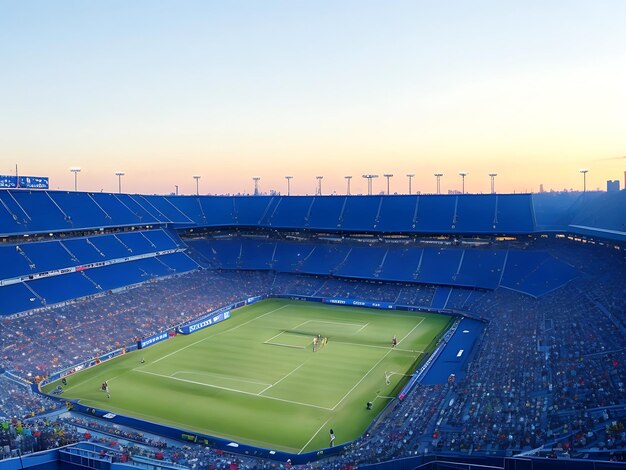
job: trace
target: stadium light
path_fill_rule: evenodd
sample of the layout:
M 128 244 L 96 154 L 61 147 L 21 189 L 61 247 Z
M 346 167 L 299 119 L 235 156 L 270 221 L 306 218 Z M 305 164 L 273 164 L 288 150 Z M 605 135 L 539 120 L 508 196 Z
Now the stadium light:
M 411 195 L 412 193 L 412 186 L 411 188 L 412 178 L 416 175 L 414 174 L 410 173 L 405 175 L 408 177 L 408 194 Z
M 439 194 L 440 194 L 440 178 L 445 174 L 438 172 L 440 173 L 435 173 L 434 175 L 436 178 L 436 193 Z
M 350 195 L 350 183 L 352 176 L 344 176 L 347 182 L 347 191 L 346 195 Z
M 464 185 L 465 178 L 469 173 L 466 171 L 462 171 L 458 173 L 462 178 L 462 194 L 465 194 L 465 183 Z
M 293 176 L 285 176 L 285 177 L 287 181 L 287 188 L 288 190 L 287 195 L 290 196 L 290 183 Z
M 585 168 L 586 169 L 580 169 L 579 172 L 583 174 L 583 192 L 586 192 L 586 175 L 589 170 Z
M 322 179 L 325 177 L 321 176 L 316 176 L 317 182 L 318 182 L 317 186 L 316 195 L 322 195 Z
M 383 175 L 387 180 L 387 195 L 391 194 L 390 193 L 390 178 L 394 176 L 393 174 L 388 173 Z
M 114 174 L 117 176 L 118 176 L 118 191 L 121 195 L 121 177 L 125 175 L 126 174 L 122 171 L 118 171 Z
M 372 181 L 374 178 L 378 178 L 379 175 L 371 174 L 365 174 L 367 175 L 362 175 L 363 178 L 367 179 L 368 185 L 368 195 L 372 195 Z
M 71 167 L 70 170 L 70 172 L 74 173 L 74 191 L 77 191 L 77 174 L 82 171 L 80 167 Z
M 193 175 L 193 177 L 196 181 L 196 194 L 198 197 L 199 193 L 199 179 L 202 177 L 199 175 Z
M 255 196 L 259 195 L 259 191 L 258 184 L 261 178 L 257 176 L 256 176 L 252 178 L 254 182 L 254 194 Z
M 497 175 L 497 173 L 489 173 L 489 175 L 491 179 L 491 194 L 495 194 L 495 178 Z

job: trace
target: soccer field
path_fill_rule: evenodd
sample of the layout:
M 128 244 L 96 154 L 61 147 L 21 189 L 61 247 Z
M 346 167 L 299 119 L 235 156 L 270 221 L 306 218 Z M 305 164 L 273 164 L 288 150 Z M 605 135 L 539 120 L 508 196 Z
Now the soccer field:
M 257 446 L 294 453 L 301 453 L 329 447 L 329 429 L 334 429 L 337 444 L 353 440 L 361 435 L 399 389 L 450 323 L 450 317 L 431 314 L 380 310 L 273 299 L 264 301 L 233 311 L 230 319 L 190 335 L 181 335 L 148 348 L 127 354 L 69 377 L 63 398 L 78 399 L 84 405 Z M 317 352 L 313 352 L 313 337 L 318 334 L 328 338 L 328 343 Z M 110 398 L 99 388 L 105 380 L 109 382 Z M 399 340 L 396 348 L 390 348 L 393 335 Z M 43 389 L 47 392 L 60 383 L 54 382 Z M 366 410 L 367 401 L 373 401 L 373 410 Z

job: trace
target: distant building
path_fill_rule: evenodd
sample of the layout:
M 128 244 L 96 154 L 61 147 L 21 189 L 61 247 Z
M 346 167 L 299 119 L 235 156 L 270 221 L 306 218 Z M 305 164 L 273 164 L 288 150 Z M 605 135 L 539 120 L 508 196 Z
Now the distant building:
M 539 191 L 540 193 L 544 193 L 544 186 L 542 182 L 540 185 Z
M 620 189 L 620 184 L 619 180 L 607 180 L 607 192 L 618 192 Z

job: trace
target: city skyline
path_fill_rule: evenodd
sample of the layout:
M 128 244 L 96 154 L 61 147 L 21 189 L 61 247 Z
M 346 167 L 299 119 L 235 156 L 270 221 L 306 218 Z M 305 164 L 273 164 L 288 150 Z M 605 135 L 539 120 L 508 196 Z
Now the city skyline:
M 78 190 L 143 193 L 214 194 L 254 192 L 253 176 L 260 176 L 259 191 L 287 193 L 286 175 L 292 176 L 290 194 L 315 194 L 319 176 L 323 176 L 323 194 L 346 194 L 346 175 L 352 175 L 351 193 L 367 194 L 366 174 L 381 175 L 373 183 L 373 193 L 387 192 L 386 173 L 390 175 L 390 193 L 408 193 L 408 174 L 412 174 L 412 192 L 436 193 L 435 173 L 441 172 L 441 193 L 462 189 L 460 171 L 466 171 L 465 192 L 490 193 L 490 173 L 494 173 L 496 193 L 538 192 L 541 183 L 548 190 L 583 190 L 583 167 L 588 190 L 605 189 L 607 179 L 623 181 L 626 146 L 624 127 L 626 60 L 626 34 L 620 22 L 626 15 L 626 3 L 612 0 L 604 2 L 575 1 L 520 5 L 494 1 L 463 3 L 345 1 L 341 2 L 122 2 L 35 2 L 6 4 L 0 17 L 1 59 L 7 72 L 0 78 L 0 174 L 13 174 L 18 163 L 20 175 L 49 176 L 51 189 L 73 190 L 76 176 Z M 81 167 L 80 174 L 70 172 L 70 167 Z

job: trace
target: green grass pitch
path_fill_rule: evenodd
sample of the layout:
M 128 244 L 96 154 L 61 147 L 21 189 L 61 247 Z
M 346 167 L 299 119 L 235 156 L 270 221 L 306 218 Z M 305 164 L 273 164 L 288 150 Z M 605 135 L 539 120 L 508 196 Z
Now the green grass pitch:
M 130 353 L 69 377 L 63 398 L 79 399 L 84 405 L 253 445 L 294 453 L 314 451 L 329 446 L 329 428 L 334 430 L 337 444 L 352 440 L 361 435 L 399 389 L 450 323 L 450 316 L 381 310 L 272 299 L 259 302 L 232 312 L 230 319 L 188 336 L 181 335 L 143 350 Z M 313 353 L 313 335 L 327 336 L 329 344 Z M 110 398 L 99 388 L 104 380 L 109 382 Z M 399 340 L 396 349 L 390 348 L 393 335 Z M 46 386 L 43 391 L 50 391 L 59 381 Z M 367 401 L 373 401 L 373 410 L 366 410 Z

